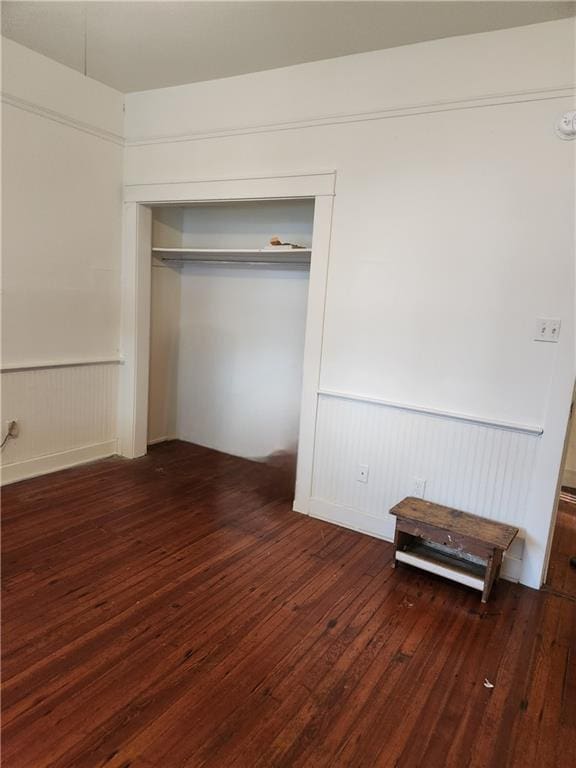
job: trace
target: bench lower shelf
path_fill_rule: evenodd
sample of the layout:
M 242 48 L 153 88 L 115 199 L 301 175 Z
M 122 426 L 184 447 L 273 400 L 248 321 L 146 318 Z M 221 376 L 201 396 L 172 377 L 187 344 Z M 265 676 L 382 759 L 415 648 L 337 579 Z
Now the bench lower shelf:
M 412 546 L 409 550 L 397 550 L 395 554 L 396 560 L 419 568 L 426 571 L 449 579 L 478 590 L 482 592 L 484 590 L 486 569 L 483 565 L 464 559 L 442 553 L 436 549 L 422 544 Z

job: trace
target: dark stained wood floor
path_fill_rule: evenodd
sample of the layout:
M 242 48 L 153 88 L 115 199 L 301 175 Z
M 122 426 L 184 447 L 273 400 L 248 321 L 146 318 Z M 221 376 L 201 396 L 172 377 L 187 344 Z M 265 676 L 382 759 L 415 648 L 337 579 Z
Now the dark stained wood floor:
M 7 768 L 221 768 L 423 766 L 430 768 L 573 767 L 576 731 L 575 603 L 567 598 L 499 582 L 489 603 L 482 607 L 477 593 L 406 567 L 390 568 L 391 545 L 292 512 L 279 470 L 174 441 L 154 448 L 147 457 L 132 462 L 114 458 L 7 487 L 4 492 L 4 622 L 3 765 Z
M 576 505 L 560 499 L 551 550 L 547 579 L 547 586 L 554 591 L 576 599 L 576 569 L 570 566 L 570 558 L 576 555 Z

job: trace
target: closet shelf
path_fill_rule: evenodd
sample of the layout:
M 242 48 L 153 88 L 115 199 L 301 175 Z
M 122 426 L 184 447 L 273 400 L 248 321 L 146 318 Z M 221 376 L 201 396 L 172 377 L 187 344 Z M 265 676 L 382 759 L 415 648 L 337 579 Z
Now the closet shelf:
M 162 248 L 154 247 L 151 252 L 165 262 L 192 263 L 208 263 L 262 265 L 306 266 L 310 264 L 311 248 L 296 249 L 292 248 L 236 249 L 200 248 Z

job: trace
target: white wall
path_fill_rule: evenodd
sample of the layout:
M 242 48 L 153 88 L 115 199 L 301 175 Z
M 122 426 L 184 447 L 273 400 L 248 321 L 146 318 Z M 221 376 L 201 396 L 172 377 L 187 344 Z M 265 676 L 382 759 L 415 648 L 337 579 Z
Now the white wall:
M 18 418 L 21 429 L 20 438 L 8 441 L 2 453 L 5 480 L 16 479 L 115 451 L 116 365 L 97 361 L 118 359 L 122 176 L 123 95 L 8 40 L 2 40 L 3 224 L 2 366 L 22 369 L 3 374 L 2 424 L 8 418 Z M 64 365 L 53 371 L 42 368 L 47 362 Z M 92 363 L 83 369 L 69 363 Z
M 264 248 L 268 246 L 271 236 L 278 236 L 282 241 L 310 247 L 312 240 L 313 202 L 309 200 L 289 200 L 287 201 L 269 201 L 226 203 L 193 206 L 183 209 L 182 232 L 182 247 L 229 248 Z
M 234 267 L 193 266 L 182 269 L 178 397 L 179 436 L 183 439 L 229 453 L 250 458 L 262 458 L 280 451 L 295 451 L 298 435 L 308 280 L 308 271 Z
M 319 415 L 312 512 L 384 536 L 391 534 L 388 506 L 413 491 L 413 478 L 426 473 L 428 496 L 479 514 L 517 521 L 525 541 L 521 580 L 536 587 L 541 581 L 574 374 L 574 143 L 560 141 L 553 132 L 557 116 L 573 106 L 574 26 L 570 20 L 410 46 L 217 81 L 127 96 L 126 181 L 135 184 L 306 173 L 336 169 L 337 175 L 320 388 L 330 400 L 352 397 L 343 409 L 322 404 Z M 435 462 L 436 447 L 453 414 L 468 416 L 470 425 L 457 439 L 469 462 Z M 562 317 L 562 336 L 557 346 L 532 342 L 536 316 Z M 391 404 L 447 412 L 432 417 L 420 412 L 422 441 L 414 441 L 413 420 L 392 418 Z M 504 450 L 498 421 L 545 430 L 541 437 L 512 429 L 520 437 Z M 369 490 L 348 493 L 341 484 L 354 485 L 356 465 L 370 461 Z M 363 399 L 384 415 L 366 420 Z M 532 457 L 528 476 L 520 469 L 526 455 Z

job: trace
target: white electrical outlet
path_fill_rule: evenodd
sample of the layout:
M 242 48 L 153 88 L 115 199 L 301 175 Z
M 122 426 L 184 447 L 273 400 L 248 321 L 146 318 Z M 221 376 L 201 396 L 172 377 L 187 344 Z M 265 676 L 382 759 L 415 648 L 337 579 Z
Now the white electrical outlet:
M 417 498 L 424 498 L 425 494 L 426 484 L 426 479 L 418 478 L 414 478 L 413 492 L 413 496 Z
M 14 438 L 18 437 L 19 433 L 19 425 L 17 419 L 11 419 L 6 422 L 7 433 L 10 437 Z
M 356 478 L 358 482 L 367 483 L 369 474 L 369 469 L 368 465 L 359 464 L 357 469 Z

